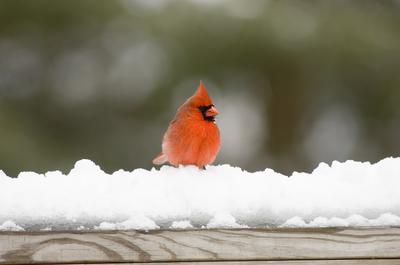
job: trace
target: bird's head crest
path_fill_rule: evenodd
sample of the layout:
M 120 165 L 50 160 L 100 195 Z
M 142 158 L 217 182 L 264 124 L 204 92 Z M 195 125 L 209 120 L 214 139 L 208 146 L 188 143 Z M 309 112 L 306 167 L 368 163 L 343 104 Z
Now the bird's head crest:
M 213 102 L 207 91 L 205 86 L 203 82 L 201 80 L 197 90 L 190 100 L 191 102 L 192 103 L 198 107 L 201 106 L 208 106 L 213 104 Z

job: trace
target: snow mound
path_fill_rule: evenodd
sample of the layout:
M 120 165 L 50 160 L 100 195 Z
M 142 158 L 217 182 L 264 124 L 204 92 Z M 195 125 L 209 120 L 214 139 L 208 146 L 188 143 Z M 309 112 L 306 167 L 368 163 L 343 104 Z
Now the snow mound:
M 90 160 L 82 160 L 77 162 L 72 170 L 66 175 L 59 171 L 48 172 L 44 174 L 29 172 L 21 172 L 17 178 L 10 178 L 0 170 L 0 230 L 124 229 L 148 229 L 171 228 L 175 229 L 194 228 L 218 228 L 275 227 L 377 226 L 385 225 L 400 226 L 400 158 L 387 158 L 375 164 L 349 161 L 343 163 L 335 162 L 330 165 L 322 163 L 311 173 L 293 173 L 290 177 L 277 173 L 270 169 L 252 173 L 228 165 L 210 166 L 204 171 L 192 166 L 176 168 L 168 166 L 150 170 L 136 169 L 131 172 L 120 170 L 108 175 Z
M 375 219 L 368 219 L 360 215 L 356 214 L 352 215 L 347 218 L 343 218 L 333 217 L 329 218 L 323 217 L 317 217 L 313 220 L 307 224 L 301 217 L 296 216 L 286 221 L 281 227 L 335 227 L 364 226 L 400 226 L 400 217 L 397 216 L 390 213 L 386 213 L 381 215 Z
M 25 231 L 23 230 L 25 229 L 20 226 L 16 224 L 12 221 L 10 220 L 5 221 L 3 224 L 0 225 L 0 231 Z

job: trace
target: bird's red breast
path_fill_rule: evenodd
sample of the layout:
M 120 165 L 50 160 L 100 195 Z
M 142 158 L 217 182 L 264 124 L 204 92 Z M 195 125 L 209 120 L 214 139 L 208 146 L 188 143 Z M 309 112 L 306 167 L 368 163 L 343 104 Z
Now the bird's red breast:
M 213 104 L 213 102 L 202 82 L 201 82 L 195 94 L 186 101 L 178 110 L 174 119 L 170 124 L 164 136 L 162 146 L 162 153 L 153 160 L 153 163 L 160 164 L 167 162 L 175 166 L 182 165 L 195 165 L 202 169 L 206 165 L 213 163 L 220 149 L 221 142 L 219 129 L 215 121 L 215 116 L 219 113 Z

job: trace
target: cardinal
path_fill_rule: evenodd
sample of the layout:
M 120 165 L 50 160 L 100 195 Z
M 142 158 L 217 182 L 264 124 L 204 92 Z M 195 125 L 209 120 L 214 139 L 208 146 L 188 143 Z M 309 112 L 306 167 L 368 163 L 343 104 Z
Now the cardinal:
M 214 118 L 218 115 L 218 111 L 207 91 L 202 81 L 200 81 L 199 87 L 193 96 L 188 99 L 177 111 L 175 117 L 170 124 L 163 138 L 162 147 L 162 151 L 153 161 L 154 164 L 159 165 L 169 162 L 172 166 L 185 165 L 193 165 L 205 170 L 205 166 L 213 163 L 220 149 L 221 142 L 219 129 Z

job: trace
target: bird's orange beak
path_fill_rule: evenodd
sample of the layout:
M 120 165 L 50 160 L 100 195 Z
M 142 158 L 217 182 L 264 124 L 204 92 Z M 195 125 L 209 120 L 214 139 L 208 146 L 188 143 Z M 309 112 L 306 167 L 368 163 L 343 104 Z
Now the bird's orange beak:
M 216 107 L 214 106 L 213 106 L 205 112 L 205 115 L 208 117 L 213 117 L 218 115 L 219 113 Z

